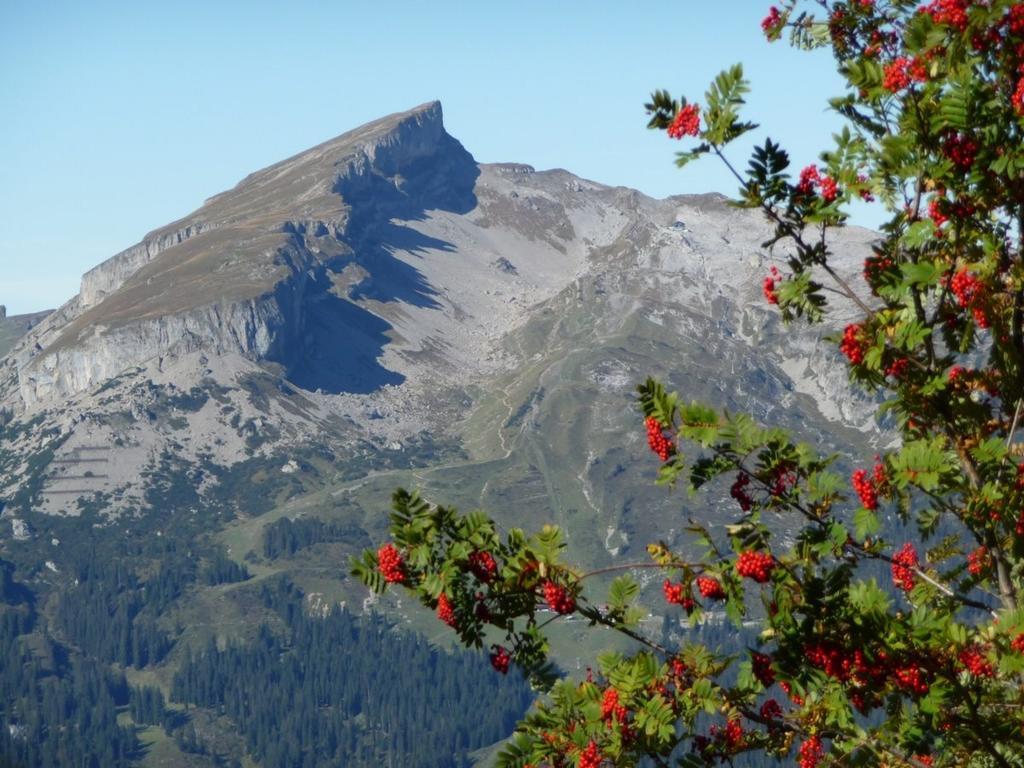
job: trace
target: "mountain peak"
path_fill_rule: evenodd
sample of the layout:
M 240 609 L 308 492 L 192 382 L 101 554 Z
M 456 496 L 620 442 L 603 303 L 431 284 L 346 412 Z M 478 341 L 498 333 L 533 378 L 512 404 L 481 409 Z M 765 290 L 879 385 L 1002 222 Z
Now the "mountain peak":
M 432 101 L 402 112 L 380 118 L 249 175 L 232 188 L 207 199 L 201 208 L 185 217 L 147 234 L 140 243 L 119 253 L 83 275 L 79 301 L 84 308 L 95 306 L 120 288 L 161 253 L 212 232 L 229 229 L 266 248 L 273 233 L 310 229 L 340 234 L 346 229 L 352 208 L 342 191 L 361 178 L 393 178 L 397 184 L 408 174 L 408 168 L 428 158 L 455 154 L 463 165 L 474 165 L 472 158 L 444 129 L 441 102 Z

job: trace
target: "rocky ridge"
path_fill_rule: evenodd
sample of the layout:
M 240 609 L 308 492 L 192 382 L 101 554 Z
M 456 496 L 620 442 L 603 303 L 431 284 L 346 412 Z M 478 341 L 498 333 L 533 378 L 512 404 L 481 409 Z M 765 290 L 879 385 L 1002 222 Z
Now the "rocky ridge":
M 80 294 L 26 333 L 0 363 L 0 405 L 16 416 L 3 434 L 0 497 L 47 512 L 73 514 L 95 506 L 113 513 L 146 511 L 156 479 L 181 471 L 193 478 L 201 499 L 247 461 L 312 468 L 317 451 L 347 465 L 398 466 L 420 450 L 427 465 L 443 456 L 507 456 L 539 423 L 526 417 L 554 402 L 553 392 L 592 389 L 602 406 L 621 409 L 636 378 L 672 360 L 692 390 L 768 417 L 796 408 L 795 422 L 850 425 L 871 431 L 867 406 L 851 394 L 841 367 L 820 362 L 818 329 L 783 335 L 763 304 L 759 285 L 770 261 L 759 247 L 769 230 L 757 213 L 732 209 L 715 194 L 653 200 L 633 190 L 604 186 L 559 170 L 539 172 L 519 164 L 479 164 L 444 130 L 440 104 L 432 103 L 369 124 L 259 172 L 84 275 Z M 850 228 L 839 245 L 841 270 L 857 272 L 873 234 Z M 602 449 L 592 447 L 570 474 L 586 493 Z M 76 462 L 101 445 L 106 451 L 105 472 L 84 473 Z M 583 350 L 592 356 L 586 367 L 568 374 L 566 360 Z M 624 429 L 622 421 L 591 425 L 596 434 Z

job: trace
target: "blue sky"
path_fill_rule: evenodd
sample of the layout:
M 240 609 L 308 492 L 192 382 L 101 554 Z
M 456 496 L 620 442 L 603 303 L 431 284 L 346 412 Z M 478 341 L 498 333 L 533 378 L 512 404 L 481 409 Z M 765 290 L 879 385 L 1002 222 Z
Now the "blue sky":
M 230 187 L 248 173 L 372 119 L 434 99 L 443 101 L 446 127 L 480 162 L 517 161 L 543 168 L 562 167 L 600 182 L 631 186 L 654 196 L 711 190 L 732 193 L 737 185 L 710 159 L 679 172 L 672 164 L 676 143 L 646 129 L 642 104 L 654 87 L 700 96 L 718 69 L 742 60 L 753 83 L 748 112 L 802 164 L 813 160 L 839 122 L 825 110 L 827 97 L 841 91 L 827 52 L 808 54 L 764 41 L 758 25 L 770 1 L 580 2 L 317 2 L 83 2 L 0 0 L 0 301 L 14 314 L 55 306 L 76 293 L 81 273 L 158 227 L 197 208 L 205 198 Z M 734 159 L 745 165 L 745 153 L 737 149 Z

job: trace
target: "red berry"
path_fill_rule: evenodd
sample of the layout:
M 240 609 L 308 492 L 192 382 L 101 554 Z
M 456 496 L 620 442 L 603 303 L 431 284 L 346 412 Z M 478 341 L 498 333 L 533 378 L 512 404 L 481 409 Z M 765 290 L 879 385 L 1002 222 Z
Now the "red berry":
M 919 564 L 918 556 L 912 544 L 908 542 L 894 555 L 891 568 L 893 581 L 896 586 L 907 593 L 913 588 L 915 581 L 915 576 L 913 571 Z
M 739 554 L 735 567 L 737 573 L 742 577 L 749 578 L 758 583 L 765 583 L 769 580 L 776 563 L 773 557 L 768 553 L 752 551 L 746 551 Z
M 469 555 L 468 560 L 469 567 L 472 573 L 481 581 L 485 583 L 492 581 L 497 572 L 497 565 L 492 555 L 487 551 L 474 551 Z
M 688 104 L 680 109 L 667 129 L 668 137 L 676 139 L 681 139 L 684 135 L 697 136 L 699 132 L 700 116 L 699 107 L 695 104 Z
M 548 579 L 542 586 L 545 600 L 549 607 L 555 612 L 559 614 L 568 614 L 573 612 L 577 606 L 574 598 L 565 587 L 556 584 Z
M 720 582 L 712 578 L 704 576 L 700 576 L 695 580 L 700 593 L 704 598 L 718 600 L 726 598 L 726 594 Z
M 747 493 L 746 489 L 750 481 L 750 477 L 746 472 L 741 472 L 731 487 L 730 492 L 732 498 L 737 501 L 744 512 L 750 511 L 754 502 L 753 498 Z
M 665 436 L 662 424 L 655 417 L 648 417 L 645 421 L 647 433 L 648 444 L 651 450 L 664 462 L 675 453 L 675 445 Z
M 878 500 L 877 491 L 873 479 L 869 479 L 867 471 L 863 469 L 857 469 L 851 477 L 851 483 L 861 502 L 864 508 L 871 510 L 877 509 L 878 505 Z
M 764 278 L 762 287 L 763 293 L 768 303 L 774 305 L 778 304 L 777 284 L 781 279 L 781 275 L 776 267 L 772 266 L 770 269 L 770 274 Z
M 971 575 L 978 577 L 982 576 L 988 569 L 990 563 L 988 555 L 988 551 L 985 546 L 981 546 L 968 554 L 968 570 Z
M 457 628 L 457 620 L 455 612 L 446 594 L 442 593 L 439 597 L 436 609 L 436 615 L 441 621 L 453 628 Z
M 751 655 L 753 672 L 756 679 L 766 688 L 770 687 L 775 681 L 775 675 L 772 666 L 772 661 L 771 657 L 765 654 L 753 651 Z
M 798 756 L 798 764 L 799 768 L 815 768 L 823 757 L 824 751 L 820 737 L 816 735 L 812 735 L 805 741 L 801 745 Z
M 778 7 L 772 6 L 767 14 L 761 22 L 761 27 L 764 33 L 771 38 L 776 34 L 782 20 Z
M 851 364 L 858 365 L 862 363 L 864 359 L 865 349 L 861 326 L 857 324 L 848 324 L 845 329 L 843 338 L 839 346 L 841 352 L 847 357 Z
M 1011 645 L 1012 649 L 1020 653 L 1024 654 L 1024 633 L 1020 633 L 1012 640 Z
M 780 718 L 782 715 L 782 711 L 781 707 L 775 699 L 769 698 L 764 702 L 760 708 L 760 716 L 767 720 L 774 720 Z
M 493 645 L 490 657 L 490 662 L 493 668 L 502 674 L 507 674 L 510 664 L 511 658 L 507 650 L 503 647 L 498 645 Z
M 962 650 L 958 655 L 959 660 L 968 671 L 973 675 L 977 677 L 992 677 L 995 671 L 993 665 L 986 660 L 981 648 L 976 646 Z
M 377 554 L 378 565 L 378 569 L 388 583 L 404 583 L 407 577 L 405 571 L 404 562 L 399 552 L 393 544 L 389 542 L 380 547 Z
M 599 751 L 595 742 L 591 740 L 586 747 L 580 754 L 578 768 L 599 768 L 600 765 L 604 758 Z

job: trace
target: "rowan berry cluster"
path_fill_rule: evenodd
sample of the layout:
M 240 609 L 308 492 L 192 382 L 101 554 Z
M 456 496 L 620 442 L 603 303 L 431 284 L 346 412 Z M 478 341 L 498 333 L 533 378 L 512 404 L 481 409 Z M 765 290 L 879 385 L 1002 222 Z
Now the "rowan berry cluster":
M 766 654 L 758 652 L 751 652 L 752 671 L 755 677 L 765 688 L 770 687 L 775 681 L 775 674 L 772 665 L 772 660 L 770 656 Z
M 799 768 L 815 768 L 823 758 L 825 753 L 820 737 L 816 735 L 812 735 L 801 744 L 798 755 L 798 764 Z
M 488 583 L 492 581 L 497 572 L 497 563 L 489 551 L 473 551 L 468 557 L 468 563 L 470 570 L 481 582 Z
M 910 360 L 905 357 L 896 357 L 886 368 L 886 376 L 900 381 L 905 375 L 910 366 Z
M 576 601 L 570 592 L 563 586 L 557 584 L 550 580 L 546 580 L 542 586 L 542 589 L 545 601 L 552 611 L 559 614 L 568 614 L 573 612 L 576 607 Z
M 740 553 L 735 564 L 736 571 L 741 577 L 749 578 L 758 583 L 765 583 L 771 578 L 771 574 L 776 565 L 774 557 L 768 553 L 755 551 L 745 551 Z
M 1019 633 L 1011 642 L 1011 648 L 1019 653 L 1024 654 L 1024 633 Z
M 664 462 L 675 453 L 675 447 L 671 440 L 665 436 L 664 429 L 661 423 L 655 417 L 649 417 L 645 419 L 648 444 L 651 450 Z
M 934 0 L 926 5 L 921 7 L 920 11 L 929 14 L 936 24 L 951 26 L 962 32 L 967 28 L 968 23 L 967 10 L 969 5 L 966 0 Z
M 883 74 L 883 87 L 887 90 L 896 93 L 906 89 L 914 82 L 926 82 L 928 78 L 928 71 L 924 62 L 918 57 L 911 58 L 900 56 L 884 67 Z
M 945 138 L 942 147 L 943 154 L 961 171 L 969 171 L 974 164 L 980 145 L 972 138 L 962 133 L 948 133 Z
M 776 34 L 779 27 L 782 21 L 781 13 L 777 7 L 772 6 L 767 14 L 761 22 L 761 27 L 763 31 L 767 36 L 772 37 Z
M 585 749 L 580 752 L 578 768 L 599 768 L 604 758 L 600 752 L 595 742 L 591 740 Z
M 990 565 L 990 560 L 986 546 L 981 546 L 968 554 L 967 563 L 968 561 L 968 572 L 975 577 L 980 577 L 987 571 Z
M 865 347 L 863 336 L 863 328 L 858 324 L 848 324 L 844 330 L 844 334 L 839 346 L 840 351 L 847 357 L 851 364 L 858 365 L 864 361 Z
M 861 502 L 864 508 L 870 510 L 876 510 L 878 507 L 878 495 L 875 483 L 873 478 L 869 477 L 867 470 L 863 469 L 858 469 L 851 475 L 851 483 Z
M 816 165 L 812 164 L 805 167 L 801 171 L 798 183 L 795 188 L 796 193 L 801 196 L 812 196 L 817 191 L 825 202 L 831 203 L 838 197 L 839 191 L 838 185 L 834 179 L 827 175 L 822 175 Z
M 781 707 L 775 699 L 769 698 L 764 701 L 760 708 L 759 713 L 762 718 L 770 721 L 779 719 L 782 715 L 782 711 Z M 771 723 L 768 728 L 772 728 Z
M 930 689 L 930 681 L 928 673 L 918 664 L 912 663 L 908 665 L 894 667 L 891 675 L 898 686 L 911 693 L 921 696 L 926 695 Z
M 730 489 L 730 494 L 733 499 L 737 501 L 744 512 L 749 512 L 753 505 L 753 499 L 746 490 L 750 481 L 750 476 L 745 472 L 740 472 Z
M 679 109 L 667 130 L 668 136 L 675 139 L 681 139 L 685 136 L 697 136 L 699 132 L 700 120 L 700 111 L 698 106 L 694 104 L 687 104 Z
M 895 265 L 894 261 L 891 257 L 880 254 L 876 254 L 865 259 L 864 263 L 863 274 L 865 280 L 875 295 L 884 275 L 892 271 Z
M 696 583 L 698 590 L 703 597 L 707 599 L 719 600 L 725 598 L 726 594 L 720 582 L 713 578 L 704 576 L 701 576 L 696 579 Z
M 453 628 L 457 628 L 457 619 L 456 614 L 452 605 L 446 594 L 442 593 L 438 599 L 436 610 L 437 617 L 444 623 Z
M 493 645 L 490 660 L 491 666 L 497 671 L 502 674 L 507 674 L 510 664 L 511 658 L 507 649 L 499 645 Z
M 405 565 L 402 556 L 394 545 L 389 542 L 379 548 L 377 554 L 378 567 L 379 571 L 388 583 L 396 583 L 400 584 L 406 581 Z
M 689 589 L 682 584 L 674 584 L 666 578 L 663 583 L 663 592 L 667 603 L 679 605 L 688 613 L 692 612 L 695 606 L 695 602 L 690 595 Z
M 908 541 L 893 557 L 893 561 L 891 565 L 893 584 L 905 592 L 909 592 L 915 584 L 915 575 L 914 571 L 919 565 L 918 555 L 912 544 Z
M 606 721 L 614 719 L 621 723 L 626 721 L 628 714 L 628 709 L 620 703 L 618 691 L 614 688 L 610 687 L 604 693 L 602 699 L 601 714 L 601 718 Z
M 967 671 L 971 674 L 977 677 L 992 677 L 995 672 L 993 665 L 987 661 L 981 649 L 975 646 L 963 649 L 959 652 L 958 659 Z
M 777 498 L 782 497 L 794 487 L 797 481 L 797 474 L 784 465 L 778 467 L 774 470 L 769 488 L 769 492 L 772 497 Z
M 781 280 L 781 275 L 777 267 L 773 266 L 770 269 L 770 274 L 764 278 L 762 286 L 763 293 L 768 303 L 777 306 L 779 299 L 777 292 L 777 285 Z

